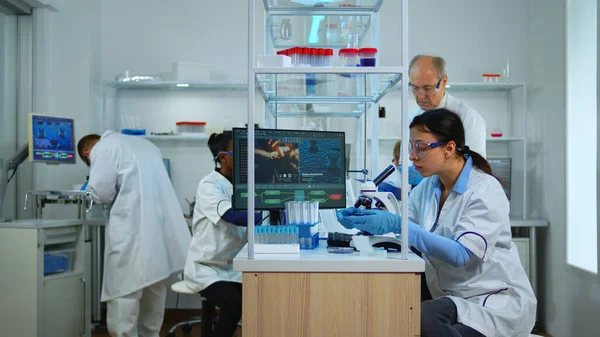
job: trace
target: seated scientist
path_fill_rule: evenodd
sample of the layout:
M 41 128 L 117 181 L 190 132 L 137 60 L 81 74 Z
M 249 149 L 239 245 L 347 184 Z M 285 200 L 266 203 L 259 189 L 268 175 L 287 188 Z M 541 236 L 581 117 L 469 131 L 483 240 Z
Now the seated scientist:
M 489 164 L 482 156 L 465 146 L 464 130 L 460 118 L 454 113 L 444 109 L 436 109 L 424 113 L 414 118 L 410 126 L 409 156 L 416 168 L 425 179 L 412 190 L 409 199 L 409 244 L 420 251 L 426 263 L 426 280 L 433 299 L 422 302 L 421 311 L 421 336 L 528 336 L 534 326 L 537 301 L 518 256 L 517 249 L 512 241 L 509 218 L 509 202 L 499 182 L 491 173 Z M 347 228 L 355 228 L 375 234 L 396 233 L 401 230 L 401 217 L 386 211 L 374 210 L 362 210 L 351 207 L 337 212 L 339 222 Z
M 184 281 L 191 290 L 198 292 L 209 301 L 220 309 L 220 317 L 214 324 L 213 337 L 231 337 L 235 331 L 242 314 L 242 276 L 240 272 L 233 271 L 233 259 L 247 242 L 247 212 L 234 212 L 232 208 L 233 180 L 233 159 L 232 132 L 225 132 L 221 134 L 212 134 L 207 142 L 215 161 L 216 169 L 201 180 L 198 186 L 197 190 L 193 221 L 193 235 L 184 270 Z M 255 224 L 261 221 L 260 213 L 255 213 Z
M 395 196 L 397 200 L 401 200 L 401 175 L 402 167 L 399 160 L 400 156 L 400 150 L 401 142 L 399 141 L 395 143 L 393 150 L 393 158 L 392 163 L 396 169 L 391 177 L 387 180 L 381 183 L 378 187 L 378 191 L 383 192 L 391 192 Z M 413 187 L 419 184 L 423 178 L 415 169 L 414 165 L 410 165 L 408 169 L 408 183 Z

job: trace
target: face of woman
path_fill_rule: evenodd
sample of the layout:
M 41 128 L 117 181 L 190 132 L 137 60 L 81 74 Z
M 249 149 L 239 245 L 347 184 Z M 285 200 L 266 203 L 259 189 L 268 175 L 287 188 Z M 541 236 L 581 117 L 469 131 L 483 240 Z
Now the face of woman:
M 438 173 L 443 169 L 445 162 L 445 144 L 440 144 L 433 134 L 427 132 L 420 127 L 417 126 L 410 129 L 409 147 L 410 151 L 409 158 L 421 176 L 428 177 Z

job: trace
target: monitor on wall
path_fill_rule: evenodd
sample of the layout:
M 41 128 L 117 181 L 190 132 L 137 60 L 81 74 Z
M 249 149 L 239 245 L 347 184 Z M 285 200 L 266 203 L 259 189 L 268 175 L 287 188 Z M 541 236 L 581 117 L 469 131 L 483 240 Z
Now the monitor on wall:
M 489 158 L 488 161 L 490 165 L 493 175 L 496 176 L 504 190 L 508 199 L 511 199 L 511 158 Z
M 29 158 L 29 162 L 42 162 L 56 164 L 74 164 L 76 161 L 76 143 L 74 133 L 74 119 L 48 116 L 30 113 L 28 116 L 28 136 Z

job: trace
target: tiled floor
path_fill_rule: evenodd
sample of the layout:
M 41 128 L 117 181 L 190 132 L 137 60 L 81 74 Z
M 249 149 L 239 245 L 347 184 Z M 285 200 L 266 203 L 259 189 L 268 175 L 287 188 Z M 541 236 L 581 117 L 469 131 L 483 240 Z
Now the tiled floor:
M 175 310 L 171 309 L 168 309 L 165 314 L 165 317 L 163 325 L 160 336 L 162 337 L 166 336 L 168 332 L 173 325 L 177 323 L 188 319 L 191 317 L 200 315 L 200 310 L 189 310 L 179 309 Z M 184 334 L 179 327 L 176 331 L 176 337 L 200 337 L 200 325 L 194 325 L 190 334 Z M 92 337 L 111 337 L 106 330 L 92 333 Z M 240 327 L 235 336 L 240 337 L 242 336 Z
M 194 316 L 199 316 L 200 314 L 199 310 L 189 310 L 179 309 L 175 310 L 171 309 L 168 309 L 165 315 L 165 319 L 163 325 L 160 336 L 165 337 L 172 326 L 177 323 L 188 319 Z M 176 337 L 196 337 L 200 336 L 200 329 L 199 325 L 194 325 L 191 334 L 185 334 L 179 329 L 176 330 Z M 92 333 L 92 337 L 111 337 L 105 330 L 104 331 Z M 529 337 L 551 337 L 550 335 L 539 332 L 537 335 L 532 335 Z M 235 337 L 242 337 L 241 329 L 239 327 Z

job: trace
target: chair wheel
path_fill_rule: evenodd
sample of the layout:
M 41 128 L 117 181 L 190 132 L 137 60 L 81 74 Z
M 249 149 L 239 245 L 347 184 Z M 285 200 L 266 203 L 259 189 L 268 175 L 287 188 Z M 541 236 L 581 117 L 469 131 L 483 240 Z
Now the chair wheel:
M 175 337 L 176 336 L 174 332 L 171 332 L 167 333 L 166 337 Z
M 187 325 L 182 326 L 182 330 L 185 334 L 189 334 L 192 330 L 192 326 L 191 324 L 187 324 Z M 169 337 L 168 335 L 167 337 Z

